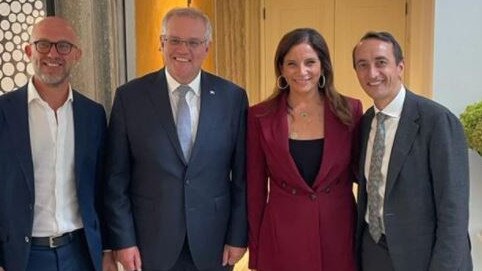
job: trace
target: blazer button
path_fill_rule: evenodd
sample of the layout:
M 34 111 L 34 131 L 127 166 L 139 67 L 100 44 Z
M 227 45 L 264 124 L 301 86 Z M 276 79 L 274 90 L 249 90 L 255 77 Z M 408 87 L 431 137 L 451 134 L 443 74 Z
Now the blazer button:
M 186 179 L 185 182 L 186 185 L 190 185 L 190 179 Z
M 288 185 L 287 184 L 286 182 L 282 182 L 281 186 L 284 188 Z
M 317 195 L 313 193 L 313 194 L 310 195 L 311 200 L 316 200 L 317 199 Z
M 297 192 L 297 191 L 294 187 L 291 192 L 294 196 Z
M 330 193 L 331 190 L 330 187 L 326 187 L 324 190 L 325 193 Z
M 29 243 L 30 241 L 29 237 L 27 236 L 24 237 L 25 243 Z

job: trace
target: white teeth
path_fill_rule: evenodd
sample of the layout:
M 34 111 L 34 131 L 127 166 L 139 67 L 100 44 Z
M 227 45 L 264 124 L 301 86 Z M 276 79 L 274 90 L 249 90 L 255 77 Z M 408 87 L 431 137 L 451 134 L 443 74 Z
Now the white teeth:
M 188 62 L 190 61 L 186 58 L 178 57 L 174 58 L 178 61 L 183 62 Z
M 46 62 L 45 64 L 50 67 L 57 67 L 61 65 L 58 63 L 48 63 Z

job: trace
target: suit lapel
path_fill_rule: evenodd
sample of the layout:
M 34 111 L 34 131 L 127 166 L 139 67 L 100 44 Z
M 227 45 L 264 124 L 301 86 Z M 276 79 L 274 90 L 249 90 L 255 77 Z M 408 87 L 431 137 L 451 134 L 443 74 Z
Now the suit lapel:
M 330 178 L 329 175 L 335 164 L 339 162 L 339 158 L 337 157 L 339 154 L 339 149 L 338 149 L 341 144 L 348 144 L 344 140 L 343 135 L 347 133 L 346 128 L 339 120 L 331 109 L 329 104 L 325 98 L 324 103 L 324 141 L 322 157 L 321 163 L 318 174 L 313 185 L 314 190 L 324 189 L 325 187 L 329 186 L 332 181 L 336 180 L 336 178 Z
M 175 149 L 177 154 L 182 161 L 187 165 L 187 161 L 185 161 L 181 146 L 178 139 L 177 132 L 172 111 L 172 107 L 170 101 L 168 90 L 167 82 L 165 74 L 165 69 L 161 69 L 158 74 L 158 76 L 154 79 L 152 83 L 152 87 L 147 89 L 148 95 L 148 99 L 152 102 L 154 109 L 157 113 L 159 119 L 158 123 L 161 123 L 165 130 L 172 144 Z
M 87 157 L 85 154 L 86 150 L 86 146 L 88 146 L 87 137 L 89 119 L 85 111 L 87 109 L 82 105 L 82 101 L 80 95 L 75 91 L 73 91 L 73 101 L 72 106 L 74 130 L 74 144 L 75 178 L 76 188 L 79 192 L 80 180 L 80 173 L 82 169 L 83 159 L 81 158 Z
M 419 117 L 419 113 L 416 100 L 413 94 L 407 90 L 406 95 L 398 127 L 396 133 L 393 145 L 388 168 L 386 189 L 385 192 L 385 198 L 389 195 L 397 179 L 403 164 L 407 158 L 409 152 L 419 129 L 418 121 Z
M 263 136 L 267 142 L 273 142 L 273 144 L 266 144 L 270 149 L 277 164 L 288 165 L 282 169 L 286 170 L 285 175 L 288 180 L 295 179 L 297 180 L 310 191 L 323 189 L 333 181 L 338 180 L 335 178 L 330 178 L 330 173 L 338 161 L 337 155 L 340 144 L 344 144 L 343 139 L 338 136 L 341 134 L 346 133 L 345 127 L 337 118 L 330 108 L 328 104 L 325 104 L 324 111 L 324 121 L 325 129 L 324 145 L 322 157 L 323 157 L 319 171 L 314 182 L 313 187 L 309 187 L 303 179 L 293 159 L 289 149 L 288 128 L 288 124 L 286 118 L 286 94 L 279 99 L 276 112 L 260 117 L 260 125 L 262 130 Z
M 287 181 L 295 180 L 299 180 L 297 185 L 302 185 L 311 191 L 311 189 L 303 179 L 299 172 L 290 152 L 289 147 L 287 113 L 287 103 L 286 101 L 287 95 L 285 94 L 278 99 L 275 111 L 259 118 L 262 133 L 265 140 L 267 142 L 266 147 L 270 149 L 271 159 L 277 160 L 273 164 L 286 165 L 281 169 L 285 171 L 285 176 Z
M 25 179 L 31 195 L 34 195 L 34 182 L 33 165 L 31 151 L 30 137 L 29 133 L 28 114 L 27 85 L 25 86 L 10 95 L 5 106 L 5 116 L 8 127 L 11 129 L 13 142 L 17 150 L 16 155 L 20 162 L 21 168 L 25 176 Z
M 374 110 L 373 106 L 369 108 L 363 117 L 361 123 L 360 127 L 361 131 L 360 132 L 360 147 L 359 174 L 359 180 L 364 181 L 365 181 L 365 170 L 366 156 L 368 140 L 371 127 L 371 123 L 374 117 Z
M 197 130 L 191 152 L 191 160 L 198 155 L 200 149 L 200 145 L 203 142 L 210 142 L 209 135 L 211 132 L 215 132 L 211 127 L 212 121 L 218 118 L 217 114 L 220 113 L 214 108 L 220 107 L 216 104 L 221 101 L 217 97 L 215 93 L 223 90 L 217 90 L 213 84 L 212 80 L 209 80 L 208 76 L 205 72 L 201 72 L 200 104 L 200 108 L 198 124 Z

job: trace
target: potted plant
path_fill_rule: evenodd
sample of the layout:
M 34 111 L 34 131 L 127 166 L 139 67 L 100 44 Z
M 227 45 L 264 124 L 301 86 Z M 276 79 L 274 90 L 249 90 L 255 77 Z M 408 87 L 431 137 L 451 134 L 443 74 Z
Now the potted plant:
M 482 157 L 482 101 L 477 103 L 467 106 L 464 112 L 460 115 L 460 119 L 464 129 L 468 142 L 469 147 L 478 152 Z

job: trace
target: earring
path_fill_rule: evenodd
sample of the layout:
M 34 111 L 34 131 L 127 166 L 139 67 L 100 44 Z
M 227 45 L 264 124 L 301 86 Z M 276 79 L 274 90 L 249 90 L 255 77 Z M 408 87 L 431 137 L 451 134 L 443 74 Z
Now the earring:
M 326 79 L 324 75 L 321 75 L 322 80 L 322 84 L 320 86 L 320 82 L 318 80 L 318 85 L 320 89 L 323 89 L 325 87 Z
M 284 78 L 283 77 L 281 74 L 277 79 L 276 83 L 278 88 L 282 90 L 286 89 L 286 87 L 287 89 L 289 85 L 286 81 L 286 85 L 282 86 L 281 85 L 280 81 L 282 81 L 280 80 Z

